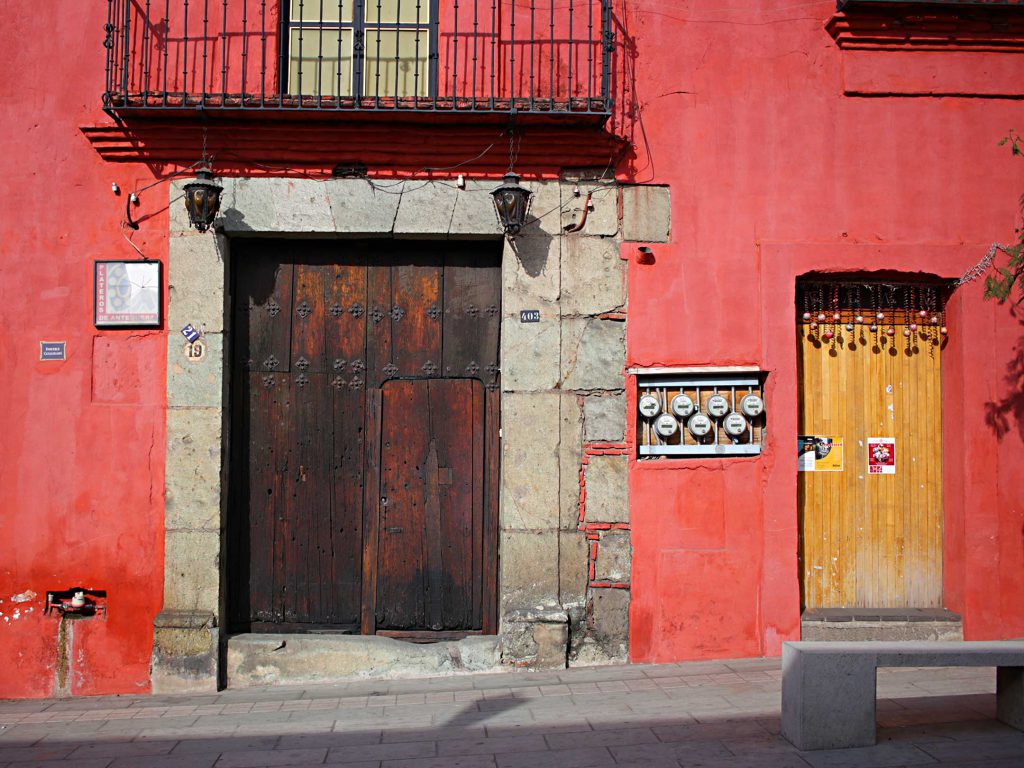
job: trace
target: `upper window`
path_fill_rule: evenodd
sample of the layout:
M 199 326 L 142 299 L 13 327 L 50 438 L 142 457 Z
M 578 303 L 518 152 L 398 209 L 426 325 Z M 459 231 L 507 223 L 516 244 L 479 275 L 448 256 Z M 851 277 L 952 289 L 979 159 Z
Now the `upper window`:
M 381 97 L 386 98 L 433 96 L 434 80 L 430 64 L 434 59 L 435 37 L 433 33 L 437 0 L 289 0 L 288 35 L 288 95 L 308 97 Z

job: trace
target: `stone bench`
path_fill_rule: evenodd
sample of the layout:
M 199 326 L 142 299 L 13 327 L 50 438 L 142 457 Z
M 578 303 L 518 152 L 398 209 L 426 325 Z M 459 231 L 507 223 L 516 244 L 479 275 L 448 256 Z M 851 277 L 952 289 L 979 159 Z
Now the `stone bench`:
M 924 667 L 997 666 L 997 715 L 999 720 L 1019 730 L 1024 730 L 1024 641 L 973 642 L 811 642 L 784 642 L 783 653 L 782 709 L 782 735 L 800 750 L 808 750 L 870 746 L 876 742 L 876 668 L 881 667 Z

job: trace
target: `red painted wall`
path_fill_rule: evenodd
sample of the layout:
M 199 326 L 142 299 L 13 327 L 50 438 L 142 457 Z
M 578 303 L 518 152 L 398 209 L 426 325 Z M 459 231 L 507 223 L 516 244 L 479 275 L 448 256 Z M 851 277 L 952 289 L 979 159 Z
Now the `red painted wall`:
M 655 246 L 655 265 L 630 264 L 629 365 L 754 364 L 768 370 L 769 447 L 758 459 L 632 464 L 630 475 L 634 560 L 631 639 L 633 660 L 649 661 L 773 654 L 798 633 L 795 437 L 796 429 L 794 281 L 807 271 L 900 270 L 956 277 L 979 259 L 991 241 L 1011 238 L 1024 170 L 996 141 L 1020 119 L 1020 66 L 1014 54 L 959 52 L 954 56 L 840 50 L 823 27 L 835 9 L 832 0 L 794 6 L 768 2 L 618 0 L 614 133 L 632 142 L 618 171 L 621 181 L 671 185 L 673 242 Z M 45 590 L 76 585 L 108 590 L 108 617 L 77 622 L 67 652 L 66 690 L 78 694 L 147 691 L 153 618 L 162 602 L 166 331 L 98 331 L 92 324 L 92 261 L 137 256 L 119 229 L 127 192 L 199 157 L 195 122 L 120 132 L 106 144 L 96 137 L 114 124 L 99 108 L 104 72 L 102 41 L 107 4 L 91 3 L 39 3 L 6 12 L 0 31 L 0 121 L 10 144 L 0 158 L 4 205 L 0 214 L 0 404 L 0 697 L 53 695 L 59 676 L 58 619 L 41 615 Z M 963 612 L 969 639 L 1024 635 L 1023 410 L 1018 382 L 1008 379 L 1024 338 L 1024 325 L 969 286 L 959 291 L 949 311 L 952 331 L 943 366 L 945 435 L 946 591 L 949 607 Z M 224 169 L 240 175 L 267 172 L 260 164 L 284 164 L 320 173 L 339 160 L 336 147 L 359 147 L 377 175 L 403 175 L 422 167 L 458 164 L 500 139 L 500 126 L 466 127 L 451 144 L 424 139 L 421 130 L 437 131 L 440 120 L 370 153 L 381 126 L 319 123 L 319 155 L 293 140 L 299 122 L 250 130 L 211 127 L 211 148 L 238 145 Z M 548 128 L 524 132 L 519 169 L 549 177 L 562 165 L 601 165 L 620 150 L 615 141 Z M 138 215 L 149 217 L 132 239 L 151 259 L 166 257 L 165 186 L 143 193 Z M 500 173 L 506 157 L 502 146 L 461 169 L 468 173 Z M 40 340 L 67 340 L 67 362 L 39 362 Z M 933 95 L 975 90 L 992 98 Z M 986 403 L 1006 421 L 986 422 Z
M 654 247 L 656 264 L 630 266 L 628 363 L 633 366 L 755 364 L 767 371 L 768 446 L 760 458 L 685 462 L 633 462 L 630 474 L 634 553 L 630 657 L 642 662 L 779 654 L 782 641 L 799 637 L 795 436 L 797 432 L 795 280 L 808 272 L 895 270 L 957 278 L 983 256 L 991 242 L 1012 240 L 1024 165 L 996 144 L 1020 119 L 1019 100 L 975 98 L 975 93 L 1020 97 L 1022 68 L 1015 54 L 956 53 L 944 63 L 941 52 L 841 51 L 824 28 L 835 7 L 832 1 L 784 7 L 766 2 L 735 4 L 728 10 L 711 1 L 671 4 L 642 0 L 629 4 L 625 25 L 638 44 L 636 99 L 642 110 L 640 149 L 627 178 L 672 185 L 672 243 Z M 1007 308 L 983 301 L 978 283 L 959 290 L 950 309 L 951 337 L 943 357 L 944 400 L 921 407 L 943 408 L 946 536 L 944 581 L 948 608 L 963 612 L 967 639 L 1016 637 L 1024 634 L 1024 496 L 1021 461 L 1024 451 L 1024 401 L 1019 382 L 1024 326 Z M 1006 429 L 987 423 L 986 408 L 1002 410 Z M 1016 83 L 1002 76 L 1015 70 Z
M 108 119 L 99 109 L 103 78 L 102 33 L 105 3 L 48 3 L 6 8 L 0 34 L 0 118 L 7 141 L 0 163 L 3 206 L 0 215 L 0 404 L 0 671 L 0 697 L 49 696 L 57 690 L 59 619 L 42 615 L 46 590 L 79 586 L 108 591 L 108 617 L 75 622 L 66 650 L 66 690 L 74 694 L 148 692 L 153 617 L 160 608 L 162 585 L 165 335 L 158 331 L 98 331 L 92 324 L 92 272 L 94 259 L 138 257 L 118 230 L 125 199 L 111 194 L 112 181 L 127 190 L 154 178 L 145 166 L 113 166 L 101 160 L 80 132 L 78 126 Z M 162 259 L 167 247 L 156 226 L 144 229 L 134 240 L 149 257 Z M 66 340 L 67 362 L 39 362 L 39 341 Z

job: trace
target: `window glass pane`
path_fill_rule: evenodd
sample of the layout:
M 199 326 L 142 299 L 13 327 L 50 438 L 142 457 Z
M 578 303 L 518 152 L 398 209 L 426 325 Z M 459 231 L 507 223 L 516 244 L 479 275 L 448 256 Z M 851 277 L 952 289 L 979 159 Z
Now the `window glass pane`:
M 291 12 L 290 20 L 294 22 L 312 23 L 325 22 L 343 22 L 352 23 L 354 16 L 354 8 L 356 0 L 314 0 L 291 0 L 290 12 Z M 377 0 L 368 0 L 375 3 Z
M 289 94 L 308 96 L 352 96 L 352 30 L 347 28 L 304 28 L 291 28 L 289 52 Z
M 367 24 L 376 24 L 379 18 L 381 23 L 402 23 L 413 24 L 428 23 L 430 19 L 430 0 L 365 0 L 365 16 Z
M 424 28 L 403 30 L 375 29 L 366 29 L 364 71 L 365 95 L 387 97 L 419 96 L 426 97 L 429 92 L 429 30 Z M 378 49 L 378 33 L 380 41 Z

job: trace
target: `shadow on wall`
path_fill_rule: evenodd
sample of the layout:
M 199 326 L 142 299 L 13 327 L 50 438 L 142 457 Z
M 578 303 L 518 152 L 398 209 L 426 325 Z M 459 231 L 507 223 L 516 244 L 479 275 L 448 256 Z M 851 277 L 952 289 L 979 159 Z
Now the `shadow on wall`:
M 1018 339 L 1014 347 L 1014 354 L 1007 366 L 1005 379 L 1009 392 L 1000 400 L 991 400 L 985 403 L 985 420 L 996 436 L 1000 440 L 1015 428 L 1022 439 L 1024 439 L 1024 333 Z M 1024 326 L 1024 310 L 1016 306 L 1011 309 L 1011 316 L 1019 325 Z

